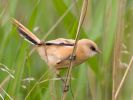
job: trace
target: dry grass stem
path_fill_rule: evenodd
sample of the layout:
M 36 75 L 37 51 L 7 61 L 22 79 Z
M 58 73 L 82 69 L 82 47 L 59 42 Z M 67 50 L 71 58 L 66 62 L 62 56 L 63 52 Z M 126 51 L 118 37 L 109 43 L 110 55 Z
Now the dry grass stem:
M 80 34 L 78 33 L 80 33 L 80 29 L 82 25 L 85 18 L 86 13 L 88 4 L 88 0 L 84 0 L 83 3 L 83 4 L 80 17 L 77 30 L 76 34 L 75 43 L 71 57 L 73 58 L 73 56 L 75 56 L 77 45 L 78 39 Z M 63 92 L 62 100 L 65 100 L 66 98 L 68 87 L 69 89 L 70 80 L 71 79 L 67 78 L 71 76 L 72 68 L 72 61 L 71 59 L 70 64 L 68 68 L 66 77 L 67 77 L 65 81 Z
M 121 75 L 122 77 L 121 72 L 123 70 L 120 70 L 120 62 L 122 58 L 122 52 L 121 54 L 122 48 L 123 39 L 124 27 L 123 29 L 125 21 L 123 17 L 125 13 L 125 7 L 126 3 L 125 1 L 127 0 L 118 0 L 117 3 L 117 9 L 116 14 L 117 12 L 116 16 L 117 14 L 116 19 L 117 17 L 117 27 L 115 37 L 114 53 L 113 55 L 114 55 L 113 67 L 112 80 L 112 100 L 116 100 L 115 97 L 115 96 L 117 89 L 118 85 L 119 87 L 119 83 L 121 80 Z
M 133 55 L 132 57 L 125 72 L 121 81 L 116 91 L 115 96 L 115 100 L 117 99 L 118 95 L 120 92 L 120 90 L 122 87 L 129 72 L 132 64 L 133 64 Z

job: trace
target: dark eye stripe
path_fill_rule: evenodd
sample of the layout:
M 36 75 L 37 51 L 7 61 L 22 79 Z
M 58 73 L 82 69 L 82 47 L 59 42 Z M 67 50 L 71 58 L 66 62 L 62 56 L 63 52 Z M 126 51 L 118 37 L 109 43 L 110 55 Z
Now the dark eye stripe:
M 90 49 L 94 51 L 96 51 L 95 47 L 94 46 L 90 46 Z

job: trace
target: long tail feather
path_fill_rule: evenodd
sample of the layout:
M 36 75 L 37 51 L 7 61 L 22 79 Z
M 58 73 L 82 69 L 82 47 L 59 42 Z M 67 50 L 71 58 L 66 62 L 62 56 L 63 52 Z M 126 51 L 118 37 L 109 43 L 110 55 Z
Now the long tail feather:
M 36 45 L 38 45 L 42 44 L 42 41 L 38 38 L 30 31 L 18 21 L 16 19 L 12 18 L 11 17 L 11 22 L 17 26 L 18 31 L 22 37 L 23 37 L 30 42 Z

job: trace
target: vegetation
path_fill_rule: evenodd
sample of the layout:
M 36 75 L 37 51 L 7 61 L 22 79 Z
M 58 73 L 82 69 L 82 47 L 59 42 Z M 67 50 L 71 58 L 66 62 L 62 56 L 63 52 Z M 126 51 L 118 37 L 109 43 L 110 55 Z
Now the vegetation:
M 13 99 L 14 100 L 21 100 L 25 99 L 30 100 L 50 100 L 54 98 L 56 100 L 60 100 L 62 96 L 62 91 L 63 87 L 62 82 L 55 77 L 51 77 L 51 73 L 48 67 L 35 50 L 35 48 L 30 44 L 22 39 L 18 34 L 15 27 L 11 23 L 9 19 L 12 17 L 18 20 L 40 38 L 45 41 L 62 37 L 65 38 L 70 38 L 74 39 L 75 37 L 79 19 L 83 0 L 63 0 L 0 0 L 0 98 L 7 100 Z M 66 100 L 116 100 L 133 100 L 133 82 L 132 75 L 133 69 L 129 62 L 133 63 L 132 62 L 133 44 L 132 46 L 133 38 L 133 27 L 132 29 L 133 24 L 132 20 L 133 16 L 133 0 L 89 0 L 87 14 L 84 23 L 80 32 L 79 38 L 88 38 L 95 41 L 102 50 L 102 54 L 97 55 L 93 58 L 89 59 L 84 63 L 72 69 L 72 73 L 71 88 L 67 95 Z M 121 86 L 120 84 L 124 74 L 126 76 Z M 116 99 L 116 92 L 120 85 L 120 90 Z M 66 70 L 62 70 L 61 74 L 65 77 Z M 52 81 L 56 84 L 51 88 L 50 82 Z M 125 74 L 126 69 L 127 73 Z

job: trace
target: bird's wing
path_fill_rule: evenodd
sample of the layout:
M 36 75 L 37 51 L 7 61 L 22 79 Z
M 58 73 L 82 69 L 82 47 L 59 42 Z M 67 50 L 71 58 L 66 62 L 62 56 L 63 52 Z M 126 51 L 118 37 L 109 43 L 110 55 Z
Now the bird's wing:
M 72 50 L 68 50 L 70 49 L 66 50 L 63 51 L 66 51 L 62 53 L 61 51 L 62 56 L 56 63 L 56 67 L 57 69 L 69 67 L 71 54 L 72 54 Z M 73 62 L 75 60 L 74 58 Z M 67 51 L 69 52 L 66 52 Z M 76 57 L 76 56 L 75 55 L 75 57 Z
M 69 39 L 59 38 L 54 40 L 53 40 L 45 42 L 45 43 L 47 47 L 48 58 L 49 60 L 50 65 L 55 66 L 55 67 L 60 69 L 61 68 L 68 67 L 70 62 L 70 57 L 72 53 L 75 41 L 76 40 Z
M 45 42 L 46 45 L 51 45 L 64 46 L 74 46 L 75 40 L 71 39 L 58 38 L 58 39 L 53 40 Z
M 67 39 L 59 38 L 54 40 L 53 40 L 45 42 L 45 43 L 47 47 L 47 51 L 49 62 L 53 67 L 54 65 L 57 69 L 57 67 L 59 68 L 64 67 L 68 67 L 68 66 L 70 62 L 70 57 L 72 53 L 75 41 L 71 39 Z

